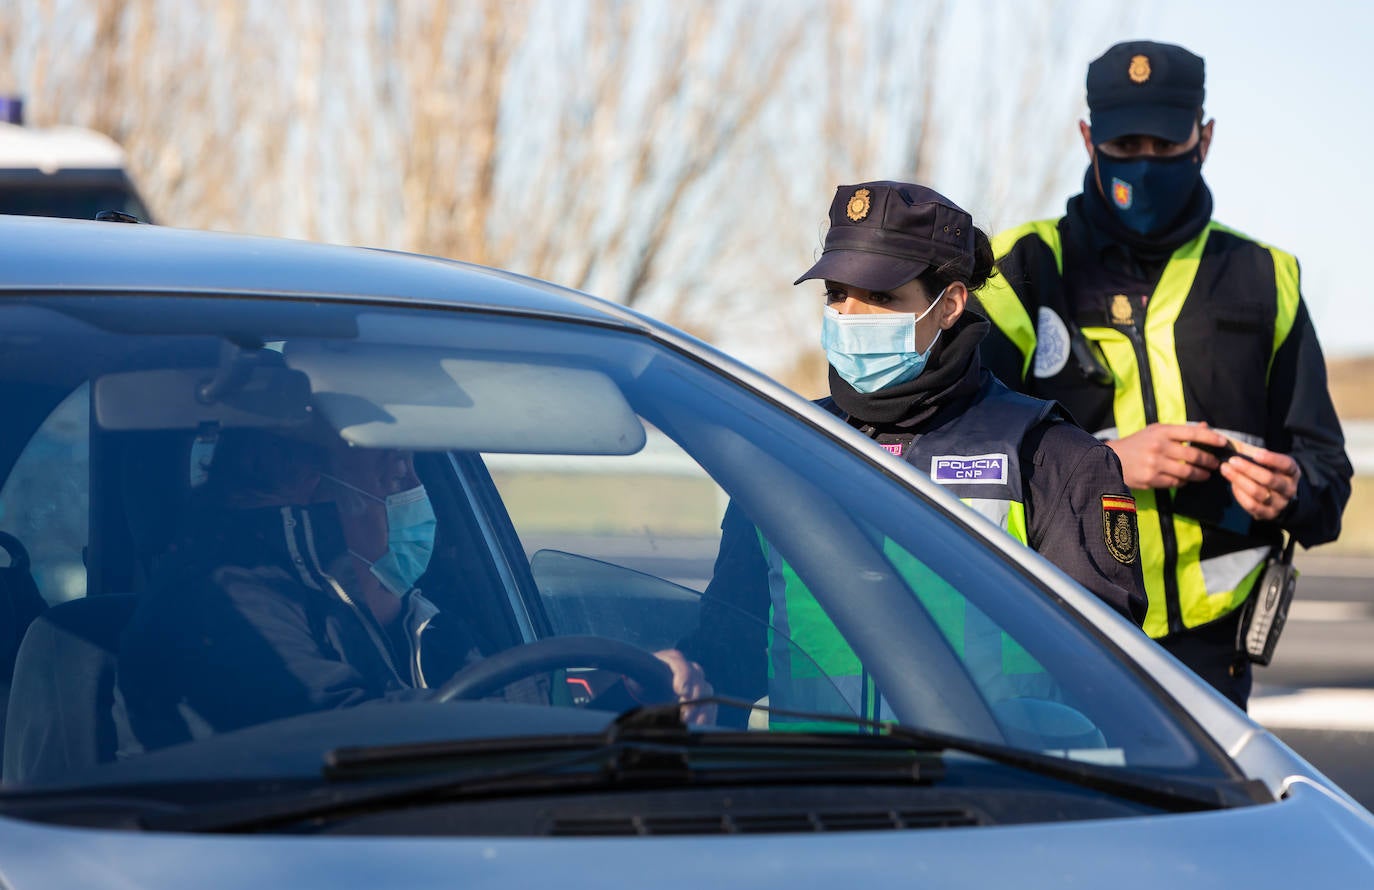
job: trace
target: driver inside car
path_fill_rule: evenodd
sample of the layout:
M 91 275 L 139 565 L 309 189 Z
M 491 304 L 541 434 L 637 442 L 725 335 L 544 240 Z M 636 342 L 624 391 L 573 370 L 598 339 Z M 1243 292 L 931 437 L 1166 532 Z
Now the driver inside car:
M 150 591 L 142 597 L 120 643 L 115 713 L 121 756 L 303 713 L 348 707 L 378 700 L 419 699 L 460 669 L 490 653 L 467 622 L 441 611 L 416 587 L 434 549 L 436 518 L 409 451 L 353 448 L 335 435 L 307 440 L 259 430 L 232 429 L 221 432 L 203 485 L 196 489 L 181 538 L 164 560 Z M 675 650 L 653 653 L 671 669 L 674 693 L 683 701 L 711 694 L 700 667 Z M 546 675 L 509 685 L 505 700 L 548 704 Z M 616 686 L 592 706 L 619 709 L 635 705 L 633 680 Z M 705 722 L 710 711 L 698 707 L 687 714 L 692 722 Z

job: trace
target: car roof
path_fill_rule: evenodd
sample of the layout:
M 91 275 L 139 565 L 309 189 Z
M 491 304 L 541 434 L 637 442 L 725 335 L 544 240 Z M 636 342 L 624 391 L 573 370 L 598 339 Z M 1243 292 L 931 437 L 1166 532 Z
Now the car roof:
M 0 295 L 14 292 L 262 295 L 464 307 L 568 318 L 662 333 L 658 326 L 626 307 L 531 278 L 452 260 L 386 250 L 320 244 L 312 242 L 156 226 L 0 215 Z

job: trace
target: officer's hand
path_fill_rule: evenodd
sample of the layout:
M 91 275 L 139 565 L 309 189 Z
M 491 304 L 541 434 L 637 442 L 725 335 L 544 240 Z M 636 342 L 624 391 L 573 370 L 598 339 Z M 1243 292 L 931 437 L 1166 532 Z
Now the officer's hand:
M 673 688 L 680 702 L 711 696 L 714 691 L 712 685 L 706 680 L 704 672 L 699 664 L 688 660 L 678 649 L 655 651 L 654 656 L 666 664 L 672 670 Z M 716 719 L 717 708 L 715 704 L 707 704 L 688 707 L 683 709 L 682 719 L 690 725 L 702 725 L 713 724 Z
M 1297 462 L 1290 456 L 1243 443 L 1235 443 L 1240 456 L 1232 457 L 1221 465 L 1220 474 L 1230 483 L 1233 494 L 1243 509 L 1257 520 L 1267 521 L 1275 519 L 1296 496 L 1301 472 Z
M 1207 479 L 1219 465 L 1218 458 L 1195 445 L 1225 446 L 1227 439 L 1204 424 L 1151 424 L 1141 431 L 1120 439 L 1106 441 L 1121 461 L 1125 483 L 1132 489 L 1170 488 Z

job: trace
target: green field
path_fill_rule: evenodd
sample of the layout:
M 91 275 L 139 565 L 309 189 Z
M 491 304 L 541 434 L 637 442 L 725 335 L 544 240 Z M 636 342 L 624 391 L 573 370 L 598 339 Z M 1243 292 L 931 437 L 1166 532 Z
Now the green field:
M 687 537 L 712 537 L 719 534 L 719 522 L 724 509 L 723 494 L 706 479 L 668 476 L 533 473 L 493 474 L 517 529 L 522 533 L 548 534 L 641 535 Z M 1345 514 L 1341 538 L 1312 552 L 1334 556 L 1374 556 L 1374 477 L 1359 477 L 1354 480 L 1353 493 Z
M 654 536 L 712 538 L 719 534 L 719 524 L 725 505 L 725 494 L 704 475 L 668 475 L 655 473 L 543 472 L 537 471 L 505 472 L 495 468 L 492 473 L 519 533 L 541 535 L 548 534 Z M 1316 554 L 1336 556 L 1374 556 L 1374 475 L 1355 479 L 1352 497 L 1345 513 L 1341 539 L 1316 549 Z M 1330 389 L 1342 419 L 1374 419 L 1374 359 L 1350 359 L 1328 362 Z
M 1323 555 L 1374 556 L 1374 476 L 1355 477 L 1351 498 L 1343 517 L 1342 533 L 1337 541 L 1317 548 L 1313 551 Z
M 549 473 L 492 473 L 515 527 L 521 534 L 638 535 L 684 537 L 713 537 L 718 535 L 725 504 L 720 490 L 708 478 L 645 474 Z
M 1338 414 L 1343 421 L 1374 419 L 1374 356 L 1328 360 L 1327 364 L 1329 388 Z M 1343 527 L 1340 539 L 1334 543 L 1317 548 L 1316 552 L 1326 555 L 1374 555 L 1374 477 L 1356 477 L 1351 498 L 1343 517 Z

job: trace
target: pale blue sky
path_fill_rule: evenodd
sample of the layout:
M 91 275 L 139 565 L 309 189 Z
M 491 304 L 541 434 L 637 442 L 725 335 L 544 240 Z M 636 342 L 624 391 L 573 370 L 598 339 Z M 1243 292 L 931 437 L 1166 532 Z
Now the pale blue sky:
M 1143 38 L 1178 43 L 1206 58 L 1207 114 L 1217 120 L 1214 144 L 1203 171 L 1216 199 L 1215 217 L 1230 226 L 1296 254 L 1302 263 L 1304 294 L 1327 356 L 1374 353 L 1374 279 L 1367 273 L 1366 259 L 1374 250 L 1374 172 L 1368 161 L 1374 136 L 1374 64 L 1369 56 L 1374 39 L 1374 3 L 1330 0 L 1211 0 L 1155 0 L 1142 9 L 1139 33 L 1121 35 L 1121 39 Z

